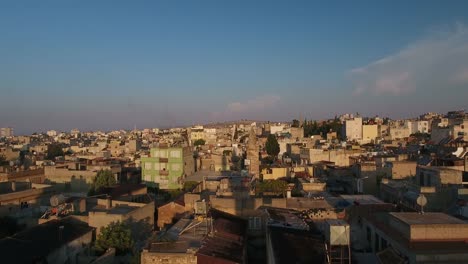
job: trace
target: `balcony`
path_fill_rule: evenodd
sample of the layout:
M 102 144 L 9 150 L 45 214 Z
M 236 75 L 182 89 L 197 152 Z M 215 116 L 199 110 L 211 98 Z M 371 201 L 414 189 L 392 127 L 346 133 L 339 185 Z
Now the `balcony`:
M 160 170 L 159 173 L 159 175 L 164 176 L 168 176 L 169 175 L 169 171 L 165 170 Z
M 159 162 L 162 163 L 168 163 L 168 158 L 159 158 Z

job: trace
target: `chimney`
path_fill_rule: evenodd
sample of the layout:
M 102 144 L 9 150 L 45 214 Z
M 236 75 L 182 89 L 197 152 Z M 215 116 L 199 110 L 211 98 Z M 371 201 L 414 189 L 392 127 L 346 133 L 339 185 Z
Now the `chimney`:
M 11 188 L 13 192 L 16 192 L 16 183 L 17 182 L 13 181 L 11 183 Z
M 109 196 L 107 196 L 106 207 L 106 209 L 111 209 L 112 207 L 112 198 Z

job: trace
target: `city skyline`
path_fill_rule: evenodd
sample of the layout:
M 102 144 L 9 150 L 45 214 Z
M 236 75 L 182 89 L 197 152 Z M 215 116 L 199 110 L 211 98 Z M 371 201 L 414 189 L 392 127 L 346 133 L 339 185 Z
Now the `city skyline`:
M 0 51 L 3 62 L 0 66 L 0 127 L 13 126 L 17 135 L 53 129 L 67 131 L 75 127 L 81 130 L 102 130 L 180 126 L 231 120 L 247 119 L 285 121 L 298 117 L 324 119 L 347 112 L 403 118 L 414 116 L 430 111 L 444 113 L 450 110 L 467 108 L 468 88 L 468 17 L 465 13 L 468 3 L 454 0 L 449 6 L 437 1 L 426 1 L 422 7 L 419 3 L 362 1 L 353 3 L 300 1 L 292 3 L 270 1 L 223 3 L 212 1 L 188 3 L 142 1 L 138 3 L 107 1 L 96 3 L 90 1 L 76 2 L 45 1 L 40 3 L 0 3 L 0 31 L 3 35 Z

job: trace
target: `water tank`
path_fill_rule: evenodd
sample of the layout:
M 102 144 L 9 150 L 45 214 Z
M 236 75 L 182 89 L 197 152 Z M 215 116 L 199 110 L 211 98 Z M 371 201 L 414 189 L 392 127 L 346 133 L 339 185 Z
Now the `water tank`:
M 331 245 L 349 245 L 350 243 L 350 227 L 348 223 L 346 221 L 342 220 L 337 220 L 333 219 L 331 220 L 327 220 L 326 222 L 325 233 L 324 231 L 327 242 Z

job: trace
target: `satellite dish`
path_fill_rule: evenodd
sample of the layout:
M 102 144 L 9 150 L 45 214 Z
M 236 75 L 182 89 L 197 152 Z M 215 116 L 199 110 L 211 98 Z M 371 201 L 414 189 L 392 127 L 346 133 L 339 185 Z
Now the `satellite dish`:
M 421 208 L 421 213 L 424 213 L 423 208 L 427 203 L 427 198 L 423 195 L 425 194 L 420 194 L 417 199 L 416 201 L 417 203 Z
M 57 195 L 53 195 L 50 199 L 50 203 L 52 207 L 55 207 L 61 204 L 65 203 L 65 197 L 61 194 Z

